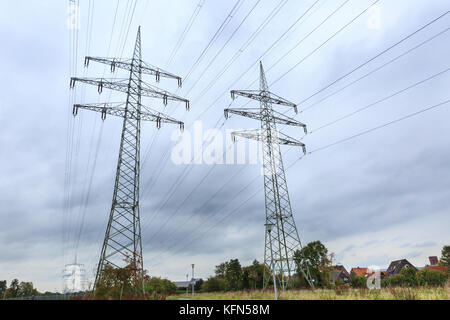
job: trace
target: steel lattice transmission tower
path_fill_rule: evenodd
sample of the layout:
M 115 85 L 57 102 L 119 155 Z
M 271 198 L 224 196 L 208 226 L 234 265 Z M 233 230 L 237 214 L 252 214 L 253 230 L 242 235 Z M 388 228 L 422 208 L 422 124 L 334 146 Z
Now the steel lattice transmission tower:
M 123 127 L 111 210 L 96 274 L 95 285 L 97 285 L 104 269 L 108 265 L 117 268 L 125 264 L 124 260 L 129 259 L 136 267 L 135 279 L 143 279 L 143 263 L 139 203 L 140 150 L 141 128 L 141 121 L 155 121 L 159 130 L 162 123 L 180 124 L 180 129 L 184 130 L 184 123 L 170 117 L 143 105 L 141 97 L 161 98 L 165 106 L 169 100 L 185 102 L 188 111 L 190 101 L 150 85 L 142 81 L 142 74 L 155 75 L 157 83 L 163 77 L 176 79 L 180 87 L 182 83 L 181 78 L 177 76 L 145 63 L 141 58 L 141 28 L 139 28 L 132 59 L 101 58 L 85 57 L 85 66 L 88 67 L 90 61 L 109 65 L 112 73 L 118 68 L 129 71 L 129 79 L 113 79 L 71 78 L 71 88 L 74 88 L 76 81 L 97 86 L 99 94 L 105 88 L 122 92 L 127 94 L 126 102 L 118 103 L 78 104 L 74 105 L 73 114 L 77 115 L 79 109 L 83 109 L 100 112 L 104 121 L 107 115 L 111 115 L 123 118 Z
M 260 91 L 253 90 L 231 91 L 233 101 L 237 95 L 260 101 L 260 108 L 225 109 L 225 115 L 227 119 L 231 113 L 261 121 L 261 129 L 238 131 L 232 133 L 234 139 L 238 136 L 262 142 L 264 184 L 265 194 L 266 226 L 273 225 L 272 231 L 266 229 L 264 262 L 268 268 L 272 270 L 272 261 L 271 257 L 273 251 L 273 267 L 277 281 L 282 289 L 286 289 L 288 283 L 295 271 L 293 256 L 296 250 L 300 250 L 302 246 L 292 212 L 280 146 L 281 145 L 300 146 L 306 154 L 306 148 L 303 143 L 282 133 L 277 130 L 276 124 L 302 127 L 307 134 L 306 125 L 275 111 L 272 105 L 281 105 L 291 107 L 297 112 L 296 105 L 274 94 L 269 91 L 263 67 L 261 62 L 260 67 Z M 312 285 L 309 270 L 301 270 L 308 282 Z M 264 279 L 264 288 L 268 285 L 271 275 L 265 272 Z

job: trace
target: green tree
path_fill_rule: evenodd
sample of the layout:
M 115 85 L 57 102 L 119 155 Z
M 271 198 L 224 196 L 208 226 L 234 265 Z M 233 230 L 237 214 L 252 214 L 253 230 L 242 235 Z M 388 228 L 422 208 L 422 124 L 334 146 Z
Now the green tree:
M 247 266 L 242 268 L 243 276 L 242 287 L 245 289 L 261 289 L 263 288 L 263 284 L 264 272 L 266 268 L 265 265 L 260 263 L 256 260 L 254 260 L 252 264 L 253 265 Z M 270 272 L 269 268 L 267 271 Z
M 299 282 L 305 284 L 303 272 L 300 270 L 305 270 L 308 268 L 312 278 L 315 286 L 320 287 L 324 287 L 329 286 L 329 273 L 331 270 L 332 259 L 328 255 L 328 249 L 319 241 L 309 243 L 300 250 L 297 250 L 294 254 L 294 260 L 296 264 L 297 268 L 297 274 L 300 279 Z
M 440 261 L 441 265 L 448 266 L 450 266 L 450 246 L 444 246 L 441 252 L 441 257 Z
M 201 291 L 204 281 L 203 279 L 197 279 L 199 280 L 195 283 L 194 288 L 194 289 L 196 292 Z
M 17 296 L 20 297 L 29 297 L 39 295 L 39 293 L 34 287 L 32 282 L 21 282 L 18 287 Z
M 0 281 L 0 300 L 4 299 L 5 295 L 6 295 L 7 287 L 7 282 L 5 279 L 4 281 Z
M 96 286 L 95 292 L 93 292 L 95 298 L 101 298 L 121 300 L 122 299 L 130 300 L 137 299 L 143 299 L 148 298 L 143 295 L 142 281 L 140 279 L 138 271 L 137 273 L 139 261 L 134 261 L 130 258 L 126 258 L 127 265 L 122 268 L 115 268 L 110 265 L 106 265 Z M 144 281 L 147 281 L 151 279 L 146 275 L 148 271 L 144 271 Z
M 9 288 L 7 290 L 6 294 L 6 298 L 10 299 L 11 298 L 16 298 L 18 297 L 19 289 L 19 280 L 17 279 L 13 279 L 11 283 Z
M 231 291 L 236 291 L 242 289 L 242 275 L 243 277 L 241 265 L 238 259 L 232 259 L 227 263 L 225 273 L 225 277 L 227 284 L 227 289 Z
M 221 263 L 220 265 L 216 266 L 215 273 L 217 277 L 225 278 L 225 275 L 228 264 L 228 262 L 224 262 L 226 263 Z

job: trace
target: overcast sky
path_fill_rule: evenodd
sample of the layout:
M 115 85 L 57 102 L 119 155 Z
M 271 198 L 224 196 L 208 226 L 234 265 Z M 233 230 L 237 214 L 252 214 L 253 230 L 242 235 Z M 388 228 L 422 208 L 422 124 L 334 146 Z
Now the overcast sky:
M 382 0 L 322 46 L 324 42 L 375 1 L 350 0 L 316 30 L 311 33 L 324 19 L 343 4 L 345 0 L 307 0 L 303 1 L 241 0 L 229 20 L 228 15 L 237 1 L 206 0 L 172 62 L 167 63 L 199 0 L 138 0 L 128 34 L 127 9 L 134 7 L 134 1 L 120 1 L 114 29 L 116 0 L 93 0 L 92 18 L 88 19 L 90 0 L 80 0 L 80 29 L 77 33 L 67 27 L 69 1 L 45 0 L 5 0 L 0 2 L 0 147 L 0 279 L 32 281 L 39 290 L 61 290 L 63 265 L 75 262 L 84 264 L 91 279 L 98 259 L 110 209 L 121 130 L 121 119 L 110 117 L 102 124 L 99 114 L 83 111 L 73 119 L 71 103 L 90 103 L 125 100 L 125 96 L 105 91 L 99 96 L 95 87 L 78 85 L 76 92 L 68 90 L 70 76 L 110 77 L 108 68 L 92 63 L 89 69 L 83 69 L 84 55 L 131 57 L 138 24 L 142 26 L 143 60 L 187 78 L 182 89 L 178 91 L 175 81 L 164 79 L 157 85 L 192 100 L 189 114 L 182 105 L 172 104 L 165 108 L 161 101 L 145 100 L 146 104 L 185 122 L 188 134 L 195 120 L 200 120 L 205 131 L 218 126 L 225 135 L 225 130 L 258 128 L 258 122 L 234 116 L 224 123 L 223 111 L 232 101 L 228 92 L 233 83 L 232 89 L 258 89 L 258 60 L 261 54 L 271 91 L 295 103 L 302 101 L 447 11 L 450 6 L 447 0 Z M 450 33 L 444 31 L 449 28 L 450 19 L 447 15 L 299 106 L 299 115 L 286 108 L 276 109 L 306 124 L 312 133 L 302 139 L 312 153 L 291 166 L 301 155 L 301 150 L 283 148 L 288 184 L 295 219 L 303 244 L 320 239 L 345 267 L 377 265 L 385 269 L 392 260 L 406 258 L 416 266 L 425 266 L 428 255 L 440 255 L 441 247 L 449 244 L 450 214 L 450 108 L 447 104 L 326 149 L 322 147 L 448 100 L 450 77 Z M 205 278 L 214 273 L 214 265 L 237 257 L 244 265 L 263 258 L 265 217 L 263 183 L 259 165 L 195 165 L 191 168 L 171 162 L 170 153 L 176 142 L 171 139 L 176 126 L 166 125 L 158 132 L 154 123 L 143 123 L 142 140 L 141 209 L 145 267 L 151 275 L 184 281 L 192 263 L 196 263 L 196 275 Z M 411 88 L 316 132 L 320 127 L 411 86 Z M 67 163 L 71 163 L 70 202 L 65 198 Z M 252 38 L 265 19 L 280 4 L 280 9 L 263 29 Z M 302 138 L 303 132 L 297 128 L 282 128 L 291 137 Z M 315 3 L 305 16 L 271 48 L 272 44 Z M 68 139 L 72 127 L 74 146 L 67 162 Z M 70 47 L 71 37 L 78 34 L 77 56 Z M 322 99 L 369 73 L 364 78 L 327 99 Z M 231 107 L 242 107 L 247 101 L 238 98 Z M 225 29 L 208 45 L 225 20 Z M 150 77 L 145 80 L 154 85 L 154 79 Z

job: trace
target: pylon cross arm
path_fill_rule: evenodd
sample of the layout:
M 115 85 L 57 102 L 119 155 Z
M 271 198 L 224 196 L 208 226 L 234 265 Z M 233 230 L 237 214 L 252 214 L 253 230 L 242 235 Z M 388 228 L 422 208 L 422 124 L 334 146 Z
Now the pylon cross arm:
M 232 136 L 235 141 L 237 137 L 241 137 L 254 140 L 261 141 L 265 141 L 267 140 L 266 136 L 262 133 L 260 129 L 253 129 L 255 130 L 250 130 L 236 131 L 232 132 Z M 306 153 L 306 148 L 305 144 L 300 141 L 286 135 L 280 132 L 277 132 L 278 137 L 272 136 L 272 143 L 277 143 L 281 145 L 298 146 L 303 148 L 303 152 Z
M 240 96 L 259 101 L 271 104 L 281 105 L 291 107 L 293 107 L 295 112 L 298 113 L 297 105 L 275 94 L 268 91 L 254 90 L 231 90 L 231 96 L 233 100 L 238 96 Z
M 116 68 L 123 69 L 121 70 L 131 71 L 133 66 L 131 59 L 102 58 L 98 57 L 89 57 L 89 56 L 85 58 L 85 67 L 88 67 L 90 62 L 92 61 L 103 64 L 109 65 L 111 68 L 111 72 L 115 72 Z M 174 79 L 178 81 L 178 86 L 181 87 L 182 85 L 182 78 L 176 75 L 164 70 L 157 67 L 151 65 L 143 61 L 139 61 L 141 62 L 141 69 L 143 74 L 151 75 L 156 77 L 156 81 L 159 82 L 161 77 L 167 78 Z
M 78 109 L 83 109 L 101 113 L 102 115 L 102 119 L 105 121 L 106 115 L 110 115 L 125 118 L 125 116 L 130 119 L 136 120 L 149 121 L 156 122 L 159 129 L 162 123 L 176 124 L 180 126 L 180 129 L 184 130 L 184 123 L 173 118 L 160 112 L 155 111 L 145 106 L 141 106 L 143 110 L 139 112 L 136 111 L 126 110 L 126 103 L 99 103 L 97 104 L 76 104 L 75 103 L 73 113 L 75 117 L 78 113 Z
M 167 105 L 168 100 L 183 102 L 186 104 L 186 109 L 189 110 L 190 108 L 190 102 L 186 99 L 166 91 L 142 82 L 140 86 L 133 86 L 130 88 L 127 82 L 129 80 L 117 80 L 98 78 L 78 78 L 74 77 L 71 78 L 70 87 L 73 89 L 76 83 L 79 82 L 97 86 L 98 88 L 98 92 L 102 94 L 103 88 L 105 88 L 121 92 L 127 93 L 131 90 L 138 92 L 143 96 L 154 98 L 159 98 L 163 100 L 164 105 Z
M 190 106 L 190 101 L 187 99 L 176 95 L 167 91 L 160 89 L 155 86 L 150 85 L 146 83 L 142 83 L 142 95 L 144 96 L 158 98 L 162 98 L 165 105 L 167 105 L 167 101 L 169 100 L 174 101 L 184 102 L 186 106 L 186 110 L 188 110 L 189 112 Z
M 250 118 L 256 120 L 265 120 L 265 117 L 261 113 L 261 108 L 234 108 L 232 109 L 225 109 L 225 117 L 228 118 L 230 113 L 233 114 L 242 116 Z M 279 112 L 273 111 L 274 116 L 270 118 L 272 118 L 275 123 L 285 125 L 302 127 L 307 135 L 307 126 L 304 124 L 292 118 L 286 116 Z

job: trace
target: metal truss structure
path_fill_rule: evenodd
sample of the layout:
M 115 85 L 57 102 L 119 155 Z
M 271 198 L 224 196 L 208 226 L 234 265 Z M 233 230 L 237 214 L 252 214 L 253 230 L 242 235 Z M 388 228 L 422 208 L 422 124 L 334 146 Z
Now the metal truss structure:
M 129 78 L 124 80 L 77 78 L 71 78 L 71 89 L 79 82 L 97 86 L 99 94 L 105 88 L 122 92 L 128 95 L 125 103 L 75 104 L 73 110 L 74 117 L 80 109 L 84 109 L 101 113 L 102 119 L 105 120 L 107 115 L 123 118 L 123 127 L 111 210 L 96 274 L 95 287 L 99 282 L 106 266 L 118 268 L 130 263 L 135 267 L 135 281 L 143 281 L 143 264 L 139 201 L 140 157 L 141 121 L 155 121 L 159 129 L 162 123 L 178 124 L 183 131 L 184 123 L 147 107 L 142 104 L 142 97 L 161 98 L 166 105 L 169 100 L 184 102 L 189 111 L 189 101 L 173 94 L 150 85 L 142 81 L 142 74 L 155 75 L 157 83 L 163 77 L 177 80 L 180 87 L 182 83 L 181 78 L 177 76 L 150 65 L 142 61 L 141 46 L 141 28 L 139 27 L 132 60 L 126 60 L 111 58 L 102 58 L 86 57 L 84 66 L 88 67 L 90 61 L 110 65 L 113 73 L 118 68 L 129 71 Z
M 259 108 L 225 109 L 225 118 L 232 114 L 238 115 L 261 121 L 261 129 L 232 132 L 233 137 L 241 137 L 262 141 L 265 196 L 266 226 L 273 226 L 273 230 L 266 229 L 264 263 L 275 275 L 281 289 L 286 289 L 292 279 L 296 269 L 293 257 L 295 252 L 302 248 L 301 242 L 292 212 L 280 146 L 285 145 L 302 147 L 306 154 L 306 146 L 301 142 L 282 133 L 277 130 L 276 124 L 302 127 L 307 134 L 306 125 L 273 110 L 273 105 L 291 106 L 297 114 L 297 105 L 269 92 L 268 86 L 263 67 L 261 62 L 260 67 L 260 90 L 231 91 L 231 95 L 234 100 L 237 95 L 261 102 Z M 300 270 L 311 286 L 313 284 L 308 270 Z M 272 275 L 265 271 L 264 280 L 264 288 L 268 285 Z

